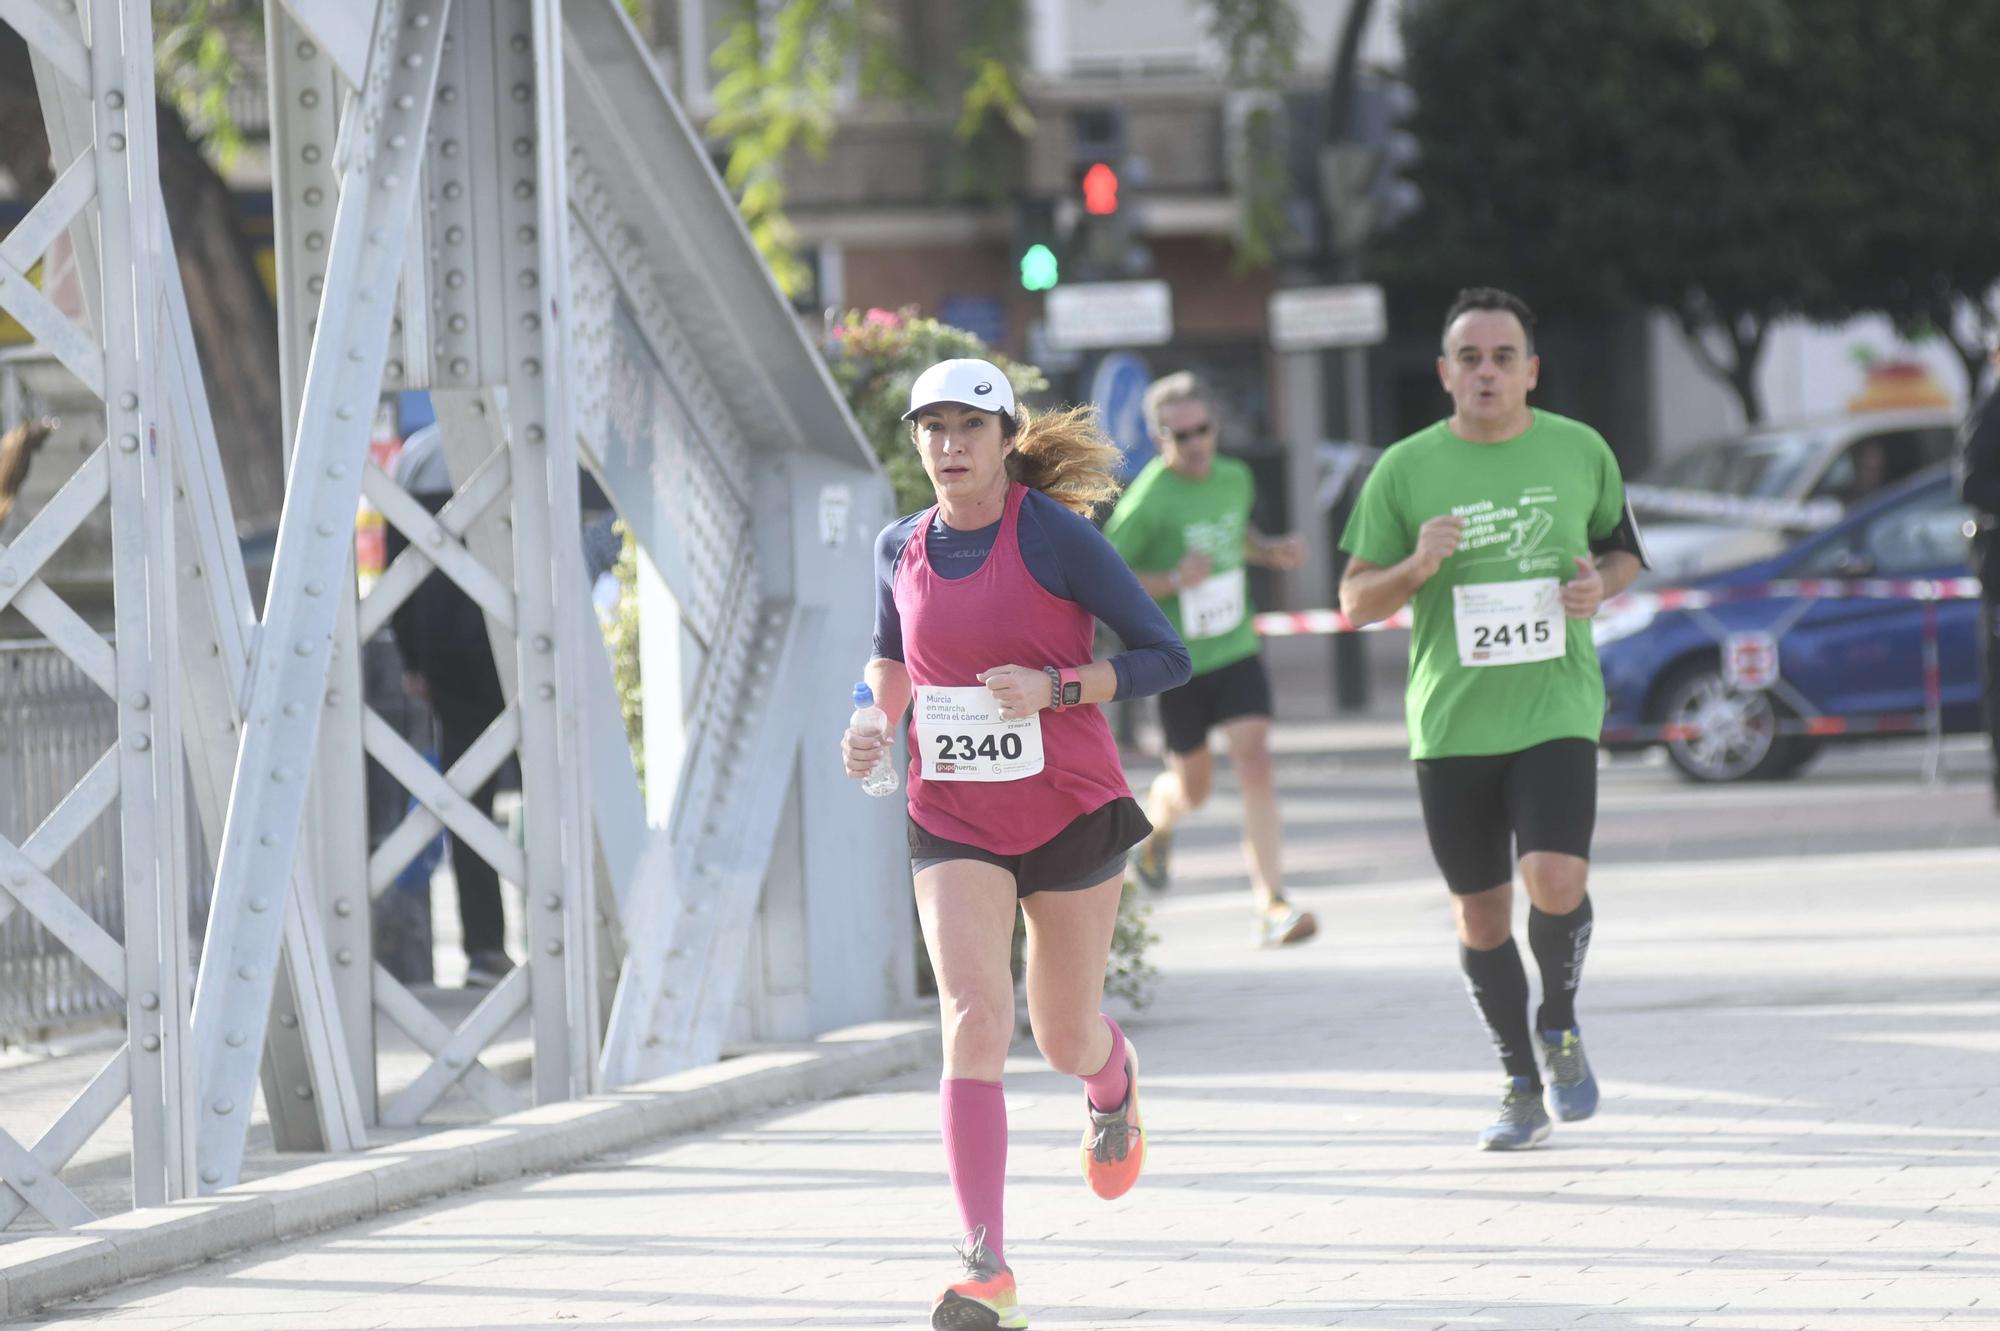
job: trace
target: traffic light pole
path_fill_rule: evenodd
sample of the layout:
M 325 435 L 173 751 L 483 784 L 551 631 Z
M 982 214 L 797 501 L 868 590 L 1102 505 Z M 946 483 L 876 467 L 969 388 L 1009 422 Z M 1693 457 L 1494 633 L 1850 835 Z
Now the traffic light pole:
M 1352 713 L 1365 711 L 1370 701 L 1367 640 L 1359 633 L 1334 634 L 1332 658 L 1334 701 L 1337 712 Z M 1371 415 L 1369 407 L 1367 348 L 1356 346 L 1339 350 L 1346 438 L 1353 443 L 1367 446 L 1371 437 Z M 1338 526 L 1343 528 L 1353 505 L 1356 485 L 1352 483 L 1337 499 L 1332 513 Z M 1333 579 L 1336 597 L 1347 557 L 1339 548 L 1335 537 Z
M 1348 131 L 1362 38 L 1372 15 L 1375 0 L 1350 0 L 1331 73 L 1324 141 L 1330 146 L 1340 141 Z M 1359 633 L 1334 634 L 1331 662 L 1335 709 L 1343 714 L 1364 711 L 1369 703 L 1368 644 Z M 1342 394 L 1347 440 L 1365 446 L 1370 440 L 1367 348 L 1357 346 L 1341 349 Z M 1355 486 L 1350 484 L 1346 492 L 1337 497 L 1331 518 L 1336 530 L 1331 545 L 1331 570 L 1335 595 L 1348 558 L 1339 548 L 1338 535 L 1353 507 Z M 1338 281 L 1351 282 L 1360 276 L 1351 249 L 1335 246 L 1342 255 L 1338 264 Z M 1329 216 L 1328 233 L 1330 238 L 1337 232 Z

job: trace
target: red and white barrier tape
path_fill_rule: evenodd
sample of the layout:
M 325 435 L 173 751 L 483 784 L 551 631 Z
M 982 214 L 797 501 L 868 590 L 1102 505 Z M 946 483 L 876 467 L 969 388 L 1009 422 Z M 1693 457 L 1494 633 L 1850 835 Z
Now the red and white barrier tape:
M 1342 612 L 1335 610 L 1317 610 L 1297 612 L 1275 612 L 1259 613 L 1252 618 L 1256 632 L 1264 636 L 1294 636 L 1410 628 L 1410 611 L 1405 607 L 1386 619 L 1358 627 Z
M 1945 579 L 1839 579 L 1787 580 L 1712 589 L 1674 589 L 1658 592 L 1625 593 L 1606 601 L 1599 613 L 1650 607 L 1662 611 L 1695 609 L 1749 600 L 1788 597 L 1808 599 L 1907 599 L 1925 602 L 1977 599 L 1981 593 L 1980 580 L 1970 576 Z M 1292 636 L 1354 632 L 1358 628 L 1340 610 L 1259 613 L 1252 618 L 1256 631 L 1265 636 Z M 1362 631 L 1410 628 L 1410 610 L 1406 607 L 1385 620 L 1358 627 Z
M 1660 610 L 1692 609 L 1748 600 L 1786 598 L 1838 600 L 1865 599 L 1906 599 L 1924 602 L 1977 599 L 1981 593 L 1980 579 L 1971 576 L 1945 579 L 1834 579 L 1784 580 L 1740 586 L 1703 589 L 1675 589 L 1659 592 L 1626 593 L 1605 603 L 1605 610 L 1649 605 Z

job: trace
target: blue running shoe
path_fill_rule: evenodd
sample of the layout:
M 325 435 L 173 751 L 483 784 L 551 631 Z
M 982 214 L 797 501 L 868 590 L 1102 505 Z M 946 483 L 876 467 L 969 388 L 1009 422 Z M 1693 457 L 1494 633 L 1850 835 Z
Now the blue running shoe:
M 1599 1088 L 1584 1053 L 1578 1028 L 1540 1032 L 1550 1077 L 1547 1089 L 1547 1108 L 1555 1118 L 1566 1122 L 1587 1119 L 1593 1115 L 1599 1104 Z
M 1539 1087 L 1528 1077 L 1517 1076 L 1510 1079 L 1501 1107 L 1499 1118 L 1480 1133 L 1479 1143 L 1483 1150 L 1522 1150 L 1534 1147 L 1545 1141 L 1552 1131 L 1551 1119 L 1543 1105 Z

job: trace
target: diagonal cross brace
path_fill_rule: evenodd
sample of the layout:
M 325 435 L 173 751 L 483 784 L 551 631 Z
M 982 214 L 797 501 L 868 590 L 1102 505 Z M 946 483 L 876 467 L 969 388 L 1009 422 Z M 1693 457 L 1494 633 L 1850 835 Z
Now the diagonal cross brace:
M 46 875 L 75 841 L 110 808 L 117 795 L 119 777 L 116 751 L 106 751 L 19 848 L 19 852 L 33 868 Z M 4 922 L 15 908 L 14 899 L 0 891 L 0 922 Z
M 91 85 L 88 52 L 72 26 L 61 21 L 47 10 L 40 0 L 0 0 L 0 22 L 11 28 L 25 41 L 36 56 L 61 75 L 76 91 L 88 96 Z
M 458 1034 L 425 1006 L 378 964 L 375 968 L 374 1002 L 378 1008 L 433 1057 L 450 1059 L 459 1055 L 449 1053 Z M 470 1095 L 495 1116 L 518 1112 L 528 1105 L 509 1085 L 480 1063 L 473 1052 L 463 1056 L 463 1067 L 451 1069 Z M 526 968 L 516 968 L 480 1006 L 485 1010 L 503 988 L 509 989 L 509 998 L 526 1000 Z
M 518 706 L 510 706 L 498 716 L 448 772 L 440 773 L 370 708 L 364 715 L 366 751 L 421 805 L 405 817 L 370 858 L 370 892 L 378 897 L 442 826 L 484 858 L 500 875 L 517 884 L 525 882 L 525 858 L 505 833 L 470 802 L 518 746 L 520 732 Z
M 379 511 L 411 540 L 364 603 L 359 633 L 368 638 L 433 569 L 441 571 L 486 613 L 512 631 L 515 617 L 514 592 L 461 543 L 459 539 L 490 503 L 505 491 L 509 472 L 504 452 L 496 452 L 460 495 L 448 503 L 449 521 L 443 511 L 434 518 L 418 500 L 370 463 L 364 475 L 363 491 Z
M 342 189 L 328 253 L 325 293 L 307 375 L 260 645 L 245 702 L 245 721 L 193 1010 L 194 1055 L 203 1113 L 196 1140 L 202 1181 L 211 1188 L 238 1180 L 285 912 L 251 910 L 256 895 L 289 878 L 294 867 L 339 605 L 338 582 L 348 574 L 352 524 L 373 416 L 386 362 L 396 285 L 403 264 L 449 0 L 383 0 L 378 9 L 365 86 L 345 111 L 336 158 L 342 169 Z M 222 1038 L 230 1027 L 257 1035 L 233 1047 Z
M 43 257 L 55 238 L 74 222 L 96 193 L 96 170 L 93 156 L 87 152 L 78 156 L 48 189 L 27 215 L 0 242 L 0 259 L 15 269 L 25 271 Z
M 82 907 L 6 838 L 0 838 L 0 894 L 10 895 L 33 916 L 37 922 L 122 998 L 126 993 L 125 950 Z
M 106 1063 L 34 1145 L 31 1155 L 52 1176 L 67 1164 L 121 1104 L 130 1090 L 130 1057 L 128 1044 Z M 0 1232 L 4 1232 L 30 1203 L 18 1193 L 12 1196 L 0 1192 Z
M 24 588 L 37 585 L 41 568 L 99 507 L 109 495 L 109 472 L 105 448 L 101 444 L 28 524 L 11 545 L 0 544 L 0 609 L 6 608 Z

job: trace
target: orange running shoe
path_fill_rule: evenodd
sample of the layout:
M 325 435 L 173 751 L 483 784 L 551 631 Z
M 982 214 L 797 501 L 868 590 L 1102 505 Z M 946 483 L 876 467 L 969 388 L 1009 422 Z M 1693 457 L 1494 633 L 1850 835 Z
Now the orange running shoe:
M 1001 1328 L 1023 1331 L 1029 1325 L 1020 1307 L 1012 1270 L 998 1261 L 984 1248 L 984 1226 L 969 1235 L 966 1246 L 958 1251 L 967 1273 L 966 1278 L 949 1286 L 934 1301 L 931 1323 L 933 1331 L 997 1331 Z
M 1126 1043 L 1127 1094 L 1121 1107 L 1109 1112 L 1098 1111 L 1085 1096 L 1088 1122 L 1081 1144 L 1082 1171 L 1094 1194 L 1108 1200 L 1123 1196 L 1135 1184 L 1144 1163 L 1145 1141 L 1141 1124 L 1137 1086 L 1138 1059 L 1135 1047 L 1128 1036 Z

